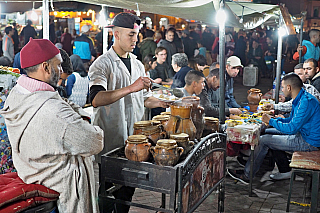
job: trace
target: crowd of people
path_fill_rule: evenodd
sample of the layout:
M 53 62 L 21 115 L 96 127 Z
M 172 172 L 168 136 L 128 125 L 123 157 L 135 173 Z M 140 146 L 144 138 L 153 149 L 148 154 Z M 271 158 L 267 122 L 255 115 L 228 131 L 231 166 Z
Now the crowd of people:
M 26 183 L 38 183 L 61 193 L 57 203 L 59 212 L 99 212 L 129 212 L 129 206 L 106 202 L 98 204 L 96 199 L 98 191 L 97 182 L 101 184 L 101 155 L 124 145 L 125 140 L 133 133 L 135 123 L 144 117 L 145 108 L 151 108 L 153 116 L 169 107 L 168 103 L 153 97 L 150 91 L 153 82 L 180 89 L 185 96 L 198 96 L 206 116 L 219 117 L 219 106 L 220 82 L 219 63 L 215 62 L 218 53 L 218 36 L 211 32 L 210 28 L 178 31 L 172 27 L 155 32 L 146 28 L 140 29 L 140 18 L 130 13 L 119 13 L 108 27 L 112 33 L 107 35 L 111 44 L 107 52 L 101 55 L 102 32 L 95 37 L 101 42 L 93 42 L 89 36 L 90 26 L 84 25 L 81 29 L 81 35 L 73 39 L 68 34 L 68 29 L 54 33 L 59 40 L 36 39 L 31 22 L 21 31 L 25 44 L 20 51 L 15 51 L 14 27 L 9 26 L 5 28 L 6 35 L 3 39 L 3 57 L 20 68 L 23 75 L 18 79 L 17 84 L 11 91 L 0 113 L 5 119 L 12 150 L 13 162 L 20 178 Z M 272 174 L 271 178 L 278 180 L 287 178 L 290 171 L 284 151 L 312 151 L 320 148 L 319 114 L 319 70 L 318 65 L 319 54 L 319 48 L 315 45 L 319 40 L 319 31 L 312 30 L 309 35 L 311 42 L 304 42 L 300 47 L 294 38 L 288 38 L 284 44 L 286 57 L 293 57 L 296 50 L 303 50 L 304 63 L 296 65 L 294 72 L 282 77 L 282 92 L 293 99 L 288 103 L 270 106 L 290 113 L 287 118 L 278 117 L 274 118 L 264 114 L 261 120 L 274 127 L 261 136 L 260 143 L 255 151 L 254 175 L 256 173 L 269 149 L 273 151 L 279 168 L 283 167 L 278 174 Z M 243 113 L 233 94 L 234 88 L 234 79 L 246 65 L 251 64 L 258 67 L 262 77 L 271 77 L 269 61 L 274 61 L 277 51 L 275 32 L 258 29 L 248 32 L 228 33 L 226 38 L 225 96 L 226 116 L 231 117 Z M 131 201 L 135 188 L 123 186 L 113 192 L 114 198 Z M 230 176 L 247 184 L 250 164 L 248 159 L 244 171 L 228 171 Z M 81 108 L 88 102 L 94 107 L 92 120 Z M 311 58 L 315 54 L 318 58 Z M 73 40 L 73 45 L 68 43 Z

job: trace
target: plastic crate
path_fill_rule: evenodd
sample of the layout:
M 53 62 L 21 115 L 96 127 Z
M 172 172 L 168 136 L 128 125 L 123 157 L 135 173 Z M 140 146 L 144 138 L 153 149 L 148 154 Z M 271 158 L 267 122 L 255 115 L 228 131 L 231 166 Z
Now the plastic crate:
M 244 67 L 243 76 L 243 85 L 246 86 L 256 86 L 258 83 L 258 67 Z
M 254 124 L 249 124 L 251 125 L 245 124 L 241 124 L 243 125 L 239 125 L 232 127 L 227 127 L 227 140 L 242 144 L 246 144 L 247 143 L 253 145 L 257 145 L 259 141 L 260 133 L 260 125 Z

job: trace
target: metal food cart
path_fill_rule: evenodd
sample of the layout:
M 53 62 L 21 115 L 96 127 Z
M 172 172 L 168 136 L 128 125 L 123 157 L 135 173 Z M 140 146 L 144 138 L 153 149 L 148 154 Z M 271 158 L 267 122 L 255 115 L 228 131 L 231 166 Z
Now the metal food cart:
M 131 161 L 125 158 L 123 153 L 124 147 L 118 148 L 109 152 L 102 156 L 101 161 L 101 179 L 102 179 L 99 197 L 99 201 L 110 200 L 114 202 L 162 212 L 193 212 L 214 190 L 218 189 L 218 212 L 224 212 L 224 183 L 226 167 L 226 134 L 214 133 L 204 138 L 194 146 L 186 158 L 181 160 L 178 164 L 172 167 L 168 166 L 160 166 L 150 162 L 141 162 Z M 111 190 L 106 188 L 106 182 L 126 186 L 134 187 L 157 192 L 162 193 L 162 202 L 159 208 L 138 203 L 125 201 L 113 198 L 108 192 Z M 165 204 L 166 198 L 166 194 L 170 195 L 169 206 Z

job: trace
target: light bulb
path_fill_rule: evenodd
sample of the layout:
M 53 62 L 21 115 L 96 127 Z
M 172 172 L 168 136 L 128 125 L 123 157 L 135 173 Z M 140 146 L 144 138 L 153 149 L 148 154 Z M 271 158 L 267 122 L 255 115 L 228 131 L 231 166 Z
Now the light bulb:
M 219 23 L 225 23 L 227 16 L 225 10 L 224 10 L 220 8 L 217 12 L 216 15 L 216 22 Z
M 287 28 L 284 26 L 283 26 L 279 28 L 278 31 L 279 36 L 283 36 L 282 37 L 286 35 L 287 35 Z
M 38 16 L 36 12 L 33 10 L 31 14 L 31 20 L 33 21 L 37 21 L 38 20 Z

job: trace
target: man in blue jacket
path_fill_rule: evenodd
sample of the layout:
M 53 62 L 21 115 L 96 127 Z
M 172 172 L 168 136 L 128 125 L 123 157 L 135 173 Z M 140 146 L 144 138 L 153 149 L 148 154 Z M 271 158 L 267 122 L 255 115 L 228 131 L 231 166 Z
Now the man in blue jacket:
M 303 84 L 299 76 L 293 73 L 290 73 L 283 77 L 282 82 L 282 90 L 285 96 L 293 98 L 291 116 L 287 118 L 271 118 L 268 114 L 263 114 L 262 119 L 263 122 L 269 124 L 286 135 L 272 135 L 268 134 L 260 136 L 259 144 L 254 151 L 254 155 L 253 176 L 258 171 L 269 149 L 286 151 L 290 152 L 299 151 L 314 151 L 319 150 L 320 146 L 320 123 L 319 125 L 320 115 L 319 113 L 320 107 L 318 100 L 312 95 L 303 89 Z M 234 178 L 245 184 L 249 184 L 250 160 L 248 160 L 243 171 L 234 171 L 228 170 L 229 175 Z
M 73 53 L 74 54 L 79 55 L 83 62 L 87 71 L 89 67 L 91 62 L 96 58 L 96 53 L 92 40 L 88 37 L 89 35 L 89 31 L 91 27 L 92 26 L 87 25 L 83 25 L 85 26 L 82 26 L 81 31 L 82 32 L 81 36 L 77 37 L 74 42 Z

